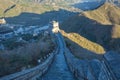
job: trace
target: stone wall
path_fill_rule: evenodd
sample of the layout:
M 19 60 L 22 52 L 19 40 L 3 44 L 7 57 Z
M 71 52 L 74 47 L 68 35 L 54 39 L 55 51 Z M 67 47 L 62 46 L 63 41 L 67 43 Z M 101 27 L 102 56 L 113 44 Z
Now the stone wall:
M 120 77 L 120 68 L 119 70 L 120 66 L 119 64 L 120 60 L 120 59 L 119 60 L 118 59 L 119 58 L 120 58 L 120 56 L 119 54 L 119 56 L 114 53 L 112 54 L 107 53 L 107 54 L 104 55 L 103 61 L 100 61 L 96 59 L 92 60 L 82 60 L 78 59 L 73 55 L 72 54 L 67 48 L 65 51 L 65 57 L 68 65 L 71 71 L 78 79 L 79 80 L 120 80 L 119 75 Z M 117 58 L 117 57 L 116 56 L 117 56 L 119 57 Z M 116 57 L 117 59 L 117 60 L 116 59 L 115 61 Z
M 117 79 L 113 79 L 113 78 L 109 70 L 108 65 L 105 65 L 107 64 L 103 61 L 102 63 L 101 72 L 100 72 L 98 80 L 115 80 Z
M 97 80 L 98 75 L 100 71 L 100 67 L 101 65 L 99 60 L 94 60 L 96 59 L 92 60 L 88 61 L 90 60 L 82 60 L 78 59 L 73 55 L 72 54 L 68 49 L 66 49 L 65 56 L 67 63 L 71 71 L 78 79 L 79 80 Z
M 101 70 L 98 80 L 120 80 L 120 72 L 119 74 L 120 70 L 120 63 L 119 65 L 120 62 L 120 58 L 119 60 L 120 56 L 118 53 L 114 52 L 107 52 L 104 56 L 103 58 Z
M 54 53 L 51 53 L 44 58 L 45 60 L 44 62 L 37 66 L 33 68 L 29 69 L 19 72 L 13 74 L 0 78 L 0 80 L 35 80 L 42 75 L 47 71 L 50 65 L 51 65 L 54 58 L 55 54 L 57 54 L 59 49 L 58 48 L 54 51 L 52 52 Z M 45 58 L 46 58 L 47 59 L 45 59 Z

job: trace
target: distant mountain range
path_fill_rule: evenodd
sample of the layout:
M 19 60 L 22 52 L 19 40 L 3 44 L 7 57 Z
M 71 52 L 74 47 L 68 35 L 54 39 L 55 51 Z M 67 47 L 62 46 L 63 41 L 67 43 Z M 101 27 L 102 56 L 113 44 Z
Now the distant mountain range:
M 120 6 L 120 0 L 106 0 L 107 2 L 117 5 L 119 8 Z
M 10 1 L 19 2 L 23 2 L 21 3 L 25 2 L 23 3 L 28 2 L 26 3 L 30 2 L 41 3 L 45 3 L 49 4 L 54 3 L 58 4 L 61 3 L 65 4 L 66 3 L 72 4 L 77 3 L 90 2 L 99 2 L 104 1 L 117 4 L 120 4 L 120 0 L 12 0 Z
M 92 2 L 96 1 L 94 2 L 98 1 L 102 1 L 100 0 L 25 0 L 27 1 L 31 1 L 41 3 L 64 3 L 62 2 L 70 3 L 74 3 L 87 2 Z
M 114 50 L 119 51 L 120 45 L 120 13 L 119 15 L 120 11 L 120 8 L 114 5 L 109 3 L 105 3 L 104 5 L 97 9 L 92 11 L 87 11 L 75 16 L 70 18 L 61 25 L 61 28 L 67 32 L 71 33 L 72 32 L 77 33 L 86 38 L 101 45 L 107 50 Z
M 63 2 L 74 3 L 72 2 L 76 3 L 85 1 L 83 0 L 12 0 L 12 1 L 17 2 L 29 2 L 42 3 L 60 3 L 61 1 L 61 3 Z M 86 1 L 98 1 L 96 0 L 85 0 Z
M 80 9 L 84 11 L 88 10 L 92 10 L 97 8 L 104 4 L 105 1 L 103 0 L 95 0 L 91 1 L 87 0 L 83 0 L 85 1 L 82 1 L 73 5 L 75 7 Z

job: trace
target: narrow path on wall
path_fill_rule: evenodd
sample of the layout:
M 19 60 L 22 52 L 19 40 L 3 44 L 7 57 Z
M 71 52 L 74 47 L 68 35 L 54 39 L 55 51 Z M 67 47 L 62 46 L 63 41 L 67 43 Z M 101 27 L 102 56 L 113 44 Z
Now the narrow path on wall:
M 64 48 L 61 38 L 58 36 L 62 36 L 59 34 L 57 36 L 59 40 L 58 39 L 60 47 L 60 48 L 59 52 L 56 56 L 53 63 L 47 73 L 43 76 L 42 77 L 42 78 L 38 80 L 76 80 L 73 75 L 68 68 L 68 66 L 67 66 L 63 52 L 64 52 Z

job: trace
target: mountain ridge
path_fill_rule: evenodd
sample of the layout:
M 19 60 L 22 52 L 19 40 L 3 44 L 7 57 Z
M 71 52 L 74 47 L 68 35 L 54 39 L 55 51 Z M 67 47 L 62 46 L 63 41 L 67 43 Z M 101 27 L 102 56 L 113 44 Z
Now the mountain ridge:
M 69 33 L 71 32 L 79 34 L 84 37 L 91 41 L 95 42 L 103 46 L 107 51 L 112 50 L 119 51 L 118 48 L 119 50 L 119 46 L 120 40 L 119 42 L 120 34 L 120 21 L 119 23 L 120 19 L 120 9 L 116 6 L 109 3 L 105 3 L 105 4 L 100 7 L 101 8 L 95 9 L 97 10 L 83 12 L 82 14 L 75 15 L 75 16 L 70 18 L 64 22 L 63 23 L 61 26 L 61 27 L 64 31 Z M 105 8 L 106 6 L 107 8 L 107 9 Z M 113 46 L 110 46 L 111 45 Z
M 95 10 L 91 11 L 87 11 L 83 13 L 83 15 L 91 19 L 93 19 L 101 23 L 102 24 L 120 24 L 120 22 L 118 22 L 120 19 L 120 13 L 119 15 L 120 11 L 120 8 L 109 3 L 105 3 L 104 5 Z M 99 17 L 99 15 L 100 15 L 100 16 Z M 95 17 L 96 17 L 96 18 L 95 19 Z M 100 19 L 100 20 L 99 21 L 99 19 Z M 104 19 L 105 19 L 105 20 L 104 21 Z M 115 20 L 116 19 L 118 20 Z M 107 21 L 107 22 L 106 23 L 106 21 Z

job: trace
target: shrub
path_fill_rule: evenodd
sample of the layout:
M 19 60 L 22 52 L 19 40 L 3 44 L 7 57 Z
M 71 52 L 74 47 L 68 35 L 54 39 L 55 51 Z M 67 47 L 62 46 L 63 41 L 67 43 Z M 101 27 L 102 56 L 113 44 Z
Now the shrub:
M 53 51 L 53 50 L 55 46 L 50 36 L 48 36 L 41 38 L 39 41 L 39 42 L 27 44 L 25 45 L 12 50 L 7 50 L 0 53 L 0 76 L 2 76 L 6 75 L 20 71 L 24 68 L 28 68 L 28 66 L 34 67 L 34 66 L 38 65 L 38 64 L 37 60 L 40 59 L 45 56 L 52 51 Z

